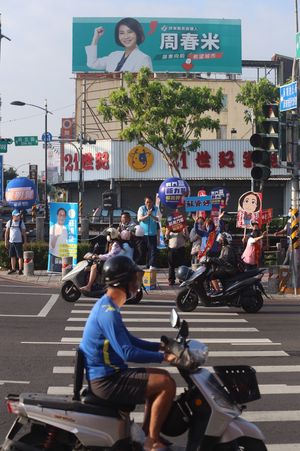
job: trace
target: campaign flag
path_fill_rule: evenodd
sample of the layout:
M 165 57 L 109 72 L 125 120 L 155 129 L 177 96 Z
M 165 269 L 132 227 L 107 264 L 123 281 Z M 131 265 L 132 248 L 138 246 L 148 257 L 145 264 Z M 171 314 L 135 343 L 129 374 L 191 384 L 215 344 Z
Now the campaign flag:
M 73 267 L 77 262 L 78 230 L 78 203 L 52 202 L 50 203 L 49 242 L 48 265 L 48 271 L 53 272 L 61 272 L 62 268 L 62 257 L 72 257 L 73 261 Z
M 170 231 L 178 233 L 178 232 L 182 232 L 183 230 L 186 226 L 186 220 L 185 216 L 181 213 L 177 211 L 173 211 L 167 218 L 167 226 Z
M 273 214 L 273 210 L 272 208 L 268 208 L 270 209 L 262 210 L 262 224 L 269 224 L 272 220 Z

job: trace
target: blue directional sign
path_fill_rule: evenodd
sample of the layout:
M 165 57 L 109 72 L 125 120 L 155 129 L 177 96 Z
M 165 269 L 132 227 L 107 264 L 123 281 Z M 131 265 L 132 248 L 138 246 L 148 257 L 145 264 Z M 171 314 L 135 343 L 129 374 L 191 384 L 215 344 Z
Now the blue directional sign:
M 0 155 L 0 200 L 3 200 L 3 157 L 4 156 Z
M 279 109 L 281 112 L 290 110 L 298 108 L 297 107 L 297 82 L 292 82 L 287 84 L 280 87 L 280 102 Z
M 52 134 L 49 132 L 46 133 L 48 134 L 44 133 L 42 135 L 42 141 L 45 142 L 51 142 L 52 140 Z

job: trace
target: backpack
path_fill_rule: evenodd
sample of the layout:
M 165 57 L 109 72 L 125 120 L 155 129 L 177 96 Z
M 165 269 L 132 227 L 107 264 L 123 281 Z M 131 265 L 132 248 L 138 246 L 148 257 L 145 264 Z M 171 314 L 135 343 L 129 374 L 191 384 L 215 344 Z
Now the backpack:
M 23 243 L 24 241 L 22 226 L 22 222 L 24 221 L 20 220 L 19 221 L 19 228 L 21 233 L 22 241 Z M 12 224 L 12 219 L 10 219 L 9 224 L 9 228 L 11 228 Z

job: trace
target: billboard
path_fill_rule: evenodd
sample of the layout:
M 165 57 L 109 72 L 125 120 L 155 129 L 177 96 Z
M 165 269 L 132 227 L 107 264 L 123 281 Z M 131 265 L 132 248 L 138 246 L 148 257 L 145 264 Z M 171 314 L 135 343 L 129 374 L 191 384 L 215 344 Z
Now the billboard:
M 3 157 L 4 156 L 0 155 L 0 199 L 2 202 L 3 198 L 3 177 L 4 179 L 3 174 Z
M 143 67 L 149 67 L 153 72 L 196 73 L 202 72 L 225 73 L 241 73 L 241 20 L 223 19 L 137 18 L 73 18 L 73 45 L 72 72 L 137 72 Z

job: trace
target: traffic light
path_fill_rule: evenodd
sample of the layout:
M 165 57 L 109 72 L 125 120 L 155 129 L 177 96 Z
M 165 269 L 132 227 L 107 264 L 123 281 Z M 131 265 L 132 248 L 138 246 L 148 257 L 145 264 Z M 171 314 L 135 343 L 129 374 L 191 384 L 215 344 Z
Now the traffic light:
M 279 123 L 278 116 L 278 104 L 267 104 L 263 106 L 263 112 L 264 118 L 259 126 L 261 133 L 256 133 L 251 136 L 250 143 L 254 148 L 251 154 L 251 160 L 254 166 L 251 171 L 251 177 L 255 180 L 261 181 L 268 180 L 271 174 L 271 152 L 278 152 L 279 146 L 278 127 Z
M 102 193 L 102 206 L 104 209 L 113 210 L 115 206 L 115 192 L 111 190 L 107 191 Z

